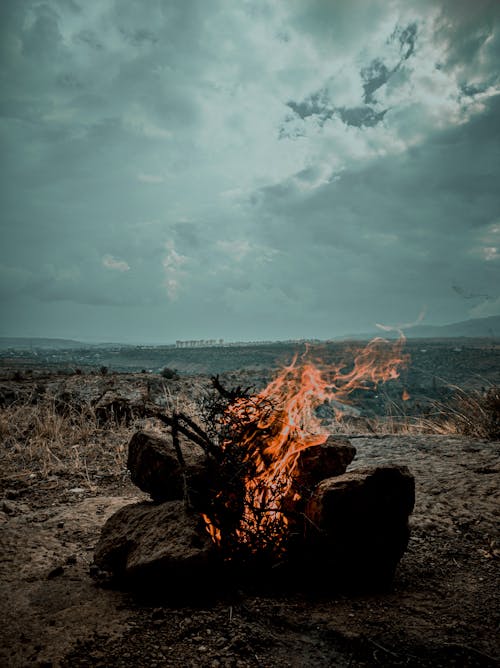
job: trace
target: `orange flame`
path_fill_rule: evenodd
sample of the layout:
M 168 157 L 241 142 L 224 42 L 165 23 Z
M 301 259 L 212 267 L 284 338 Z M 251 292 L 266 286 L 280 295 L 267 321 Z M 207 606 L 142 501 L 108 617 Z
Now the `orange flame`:
M 354 390 L 369 388 L 398 377 L 398 367 L 406 363 L 408 356 L 402 352 L 405 340 L 403 334 L 393 343 L 377 337 L 356 354 L 350 368 L 343 362 L 323 368 L 311 361 L 311 351 L 308 347 L 302 356 L 295 355 L 291 363 L 280 370 L 276 377 L 259 393 L 251 397 L 238 399 L 228 407 L 225 417 L 226 425 L 238 425 L 236 436 L 245 453 L 245 460 L 251 462 L 252 475 L 245 479 L 245 496 L 242 514 L 236 534 L 240 542 L 258 544 L 259 534 L 272 542 L 274 551 L 278 553 L 284 544 L 288 520 L 283 510 L 283 501 L 292 494 L 294 472 L 301 451 L 324 442 L 328 436 L 314 410 L 325 401 L 334 401 L 337 420 L 343 413 L 339 405 L 346 404 L 349 396 Z M 205 515 L 206 527 L 215 543 L 221 543 L 221 530 Z

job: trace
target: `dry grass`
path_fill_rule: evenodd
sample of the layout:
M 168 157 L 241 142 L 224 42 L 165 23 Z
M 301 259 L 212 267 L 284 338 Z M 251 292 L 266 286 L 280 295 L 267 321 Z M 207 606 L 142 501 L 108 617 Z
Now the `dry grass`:
M 460 434 L 483 440 L 500 440 L 500 387 L 493 386 L 484 392 L 475 391 L 467 393 L 456 387 L 454 396 L 448 403 L 434 402 L 433 407 L 433 414 L 427 418 L 431 423 L 434 433 L 443 434 Z
M 1 454 L 4 465 L 15 464 L 16 469 L 40 474 L 44 476 L 64 473 L 77 476 L 90 485 L 92 474 L 99 471 L 114 474 L 124 472 L 127 453 L 126 446 L 135 428 L 132 424 L 128 426 L 112 418 L 105 423 L 98 419 L 91 407 L 76 408 L 69 405 L 63 411 L 52 397 L 45 397 L 35 404 L 29 401 L 13 404 L 0 410 L 0 440 L 2 444 Z
M 371 418 L 363 417 L 347 417 L 339 422 L 332 422 L 328 424 L 329 431 L 349 436 L 355 434 L 399 435 L 412 434 L 464 435 L 487 441 L 500 440 L 500 387 L 492 386 L 486 391 L 481 392 L 473 390 L 467 392 L 458 387 L 453 387 L 453 396 L 447 402 L 431 401 L 421 415 L 407 414 L 403 406 L 387 398 L 385 415 Z
M 116 475 L 125 473 L 128 441 L 139 426 L 144 427 L 144 421 L 134 420 L 128 425 L 111 414 L 105 423 L 97 417 L 91 406 L 60 405 L 50 394 L 34 401 L 33 397 L 0 409 L 0 464 L 4 470 L 34 473 L 45 476 L 64 474 L 74 476 L 83 483 L 93 487 L 96 475 Z M 400 405 L 388 401 L 386 416 L 374 418 L 347 418 L 341 422 L 333 422 L 327 426 L 333 433 L 352 434 L 423 434 L 464 435 L 485 440 L 500 440 L 500 388 L 493 386 L 486 392 L 465 392 L 456 387 L 453 399 L 445 403 L 433 402 L 424 416 L 405 415 Z M 180 408 L 197 420 L 195 388 L 191 388 L 190 396 L 165 391 L 164 404 L 166 412 Z

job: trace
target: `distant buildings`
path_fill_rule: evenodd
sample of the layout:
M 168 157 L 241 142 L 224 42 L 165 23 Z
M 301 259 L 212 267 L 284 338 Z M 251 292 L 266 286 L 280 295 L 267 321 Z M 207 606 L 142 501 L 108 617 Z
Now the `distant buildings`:
M 221 346 L 228 347 L 244 347 L 269 345 L 288 344 L 302 344 L 307 343 L 318 344 L 322 342 L 318 339 L 291 339 L 279 341 L 272 340 L 248 341 L 242 341 L 226 342 L 222 339 L 218 339 L 182 340 L 177 340 L 175 344 L 175 348 L 194 348 L 217 347 Z
M 210 339 L 208 340 L 202 339 L 200 340 L 184 340 L 186 341 L 178 340 L 176 342 L 176 348 L 202 348 L 207 347 L 220 346 L 224 345 L 224 339 Z

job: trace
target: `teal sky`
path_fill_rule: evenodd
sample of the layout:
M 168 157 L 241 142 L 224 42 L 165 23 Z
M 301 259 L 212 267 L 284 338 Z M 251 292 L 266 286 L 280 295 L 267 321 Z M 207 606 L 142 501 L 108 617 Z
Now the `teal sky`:
M 329 337 L 373 329 L 376 321 L 391 325 L 414 322 L 424 308 L 427 324 L 442 324 L 467 318 L 500 314 L 500 4 L 495 0 L 336 0 L 147 0 L 3 0 L 0 6 L 0 140 L 1 144 L 0 335 L 159 343 L 198 338 L 239 340 Z

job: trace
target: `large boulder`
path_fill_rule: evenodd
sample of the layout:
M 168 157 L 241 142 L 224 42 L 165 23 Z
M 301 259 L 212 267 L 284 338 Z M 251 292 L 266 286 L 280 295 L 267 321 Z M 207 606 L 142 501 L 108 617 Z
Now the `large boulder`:
M 322 480 L 345 473 L 347 467 L 354 459 L 356 452 L 355 448 L 346 437 L 330 435 L 324 443 L 307 448 L 300 453 L 294 473 L 294 487 L 311 490 Z
M 181 437 L 180 446 L 185 464 L 185 469 L 181 466 L 171 436 L 162 436 L 153 432 L 139 431 L 134 434 L 129 444 L 127 466 L 130 471 L 132 482 L 142 490 L 150 494 L 153 500 L 160 502 L 184 498 L 185 494 L 189 492 L 195 496 L 198 490 L 203 488 L 206 481 L 206 458 L 201 448 L 186 441 Z
M 199 514 L 186 511 L 183 501 L 172 501 L 159 504 L 145 502 L 124 506 L 108 519 L 102 529 L 100 538 L 95 549 L 94 558 L 95 566 L 119 579 L 130 583 L 139 582 L 153 582 L 155 587 L 176 591 L 180 589 L 189 590 L 203 579 L 216 561 L 215 547 L 205 528 L 203 520 Z
M 397 565 L 407 546 L 409 538 L 408 518 L 414 508 L 415 494 L 414 479 L 407 467 L 388 466 L 353 471 L 323 481 L 318 485 L 307 504 L 305 512 L 307 534 L 306 543 L 308 555 L 317 566 L 326 567 L 329 574 L 338 584 L 350 587 L 384 587 L 391 583 Z

